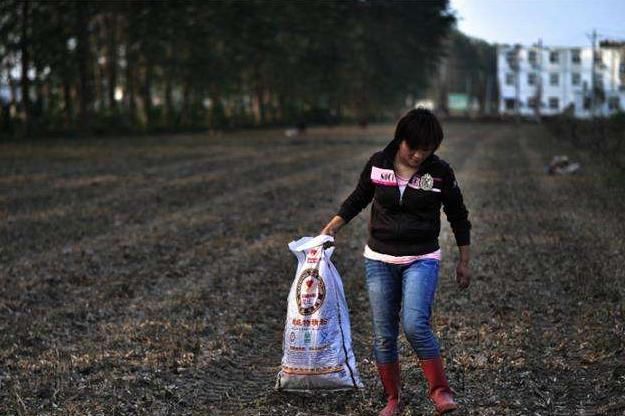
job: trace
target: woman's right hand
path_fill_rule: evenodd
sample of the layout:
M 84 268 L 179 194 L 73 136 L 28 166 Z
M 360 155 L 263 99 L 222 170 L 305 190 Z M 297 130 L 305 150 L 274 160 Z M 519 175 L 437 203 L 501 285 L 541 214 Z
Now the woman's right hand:
M 319 234 L 322 235 L 327 235 L 335 237 L 336 231 L 328 224 L 321 230 Z
M 324 235 L 335 236 L 338 231 L 345 223 L 345 221 L 340 216 L 336 216 L 332 218 L 332 220 L 321 230 L 320 234 Z

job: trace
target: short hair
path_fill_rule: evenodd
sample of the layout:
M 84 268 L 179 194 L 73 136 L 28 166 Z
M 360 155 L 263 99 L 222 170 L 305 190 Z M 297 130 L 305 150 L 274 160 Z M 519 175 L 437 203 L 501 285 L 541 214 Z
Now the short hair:
M 426 108 L 419 107 L 409 111 L 398 121 L 395 132 L 395 140 L 402 141 L 406 141 L 406 144 L 412 149 L 430 149 L 434 151 L 438 149 L 443 139 L 443 132 L 440 123 L 434 114 Z

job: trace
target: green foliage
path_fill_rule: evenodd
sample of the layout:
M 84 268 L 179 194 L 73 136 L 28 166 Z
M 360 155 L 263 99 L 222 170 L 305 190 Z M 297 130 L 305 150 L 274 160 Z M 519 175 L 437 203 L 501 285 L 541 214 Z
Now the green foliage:
M 6 74 L 19 72 L 21 51 L 25 47 L 29 52 L 32 78 L 29 90 L 34 110 L 21 108 L 19 96 L 13 97 L 14 113 L 29 124 L 28 132 L 37 134 L 56 129 L 79 130 L 84 134 L 123 131 L 168 130 L 268 125 L 342 118 L 373 118 L 402 109 L 405 97 L 425 88 L 444 53 L 444 42 L 456 19 L 448 10 L 448 1 L 408 2 L 390 0 L 326 2 L 295 2 L 266 0 L 230 1 L 190 1 L 76 2 L 68 0 L 22 2 L 7 0 L 0 8 L 0 48 L 4 52 L 0 68 L 4 84 L 12 83 L 19 92 L 19 80 L 9 81 Z
M 622 131 L 625 131 L 625 111 L 621 110 L 609 116 L 610 121 L 616 126 L 620 126 L 619 125 L 623 128 Z

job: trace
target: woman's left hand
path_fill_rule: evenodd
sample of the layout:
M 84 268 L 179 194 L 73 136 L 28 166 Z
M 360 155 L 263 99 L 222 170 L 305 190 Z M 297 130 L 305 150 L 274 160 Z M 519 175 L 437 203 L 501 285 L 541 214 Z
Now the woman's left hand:
M 465 289 L 469 287 L 471 278 L 471 274 L 468 263 L 466 263 L 459 261 L 456 268 L 456 280 L 458 285 L 461 289 Z

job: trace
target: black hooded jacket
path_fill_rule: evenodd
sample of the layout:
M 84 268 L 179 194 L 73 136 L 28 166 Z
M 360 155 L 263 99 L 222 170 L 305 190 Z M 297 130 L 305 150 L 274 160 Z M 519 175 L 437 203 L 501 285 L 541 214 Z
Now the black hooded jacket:
M 399 146 L 399 140 L 395 139 L 388 144 L 384 150 L 373 154 L 363 170 L 356 188 L 343 203 L 338 214 L 347 223 L 352 219 L 373 200 L 369 225 L 369 235 L 368 244 L 371 249 L 380 253 L 397 256 L 422 255 L 439 249 L 438 237 L 440 232 L 440 210 L 442 206 L 453 231 L 457 244 L 461 246 L 470 244 L 470 233 L 471 225 L 468 219 L 468 212 L 463 202 L 463 198 L 452 169 L 449 164 L 433 154 L 422 162 L 417 172 L 412 176 L 401 198 L 394 170 L 394 158 Z

